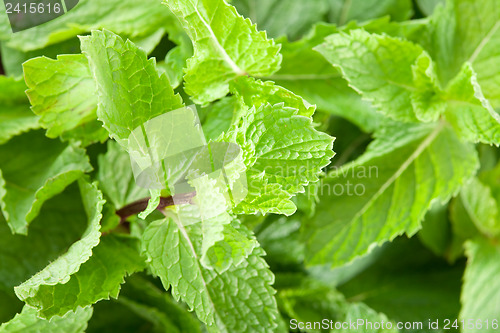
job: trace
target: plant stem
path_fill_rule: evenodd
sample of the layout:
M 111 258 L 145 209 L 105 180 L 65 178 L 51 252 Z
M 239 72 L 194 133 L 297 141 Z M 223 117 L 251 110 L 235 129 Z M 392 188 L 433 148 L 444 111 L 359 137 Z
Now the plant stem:
M 120 223 L 123 223 L 129 217 L 137 214 L 143 211 L 147 208 L 150 197 L 138 200 L 127 205 L 116 211 L 116 213 L 120 218 Z M 174 197 L 170 196 L 166 197 L 160 197 L 160 202 L 156 209 L 158 210 L 162 210 L 167 207 L 176 204 L 186 204 L 191 203 L 191 199 L 196 195 L 196 192 L 191 192 L 175 195 Z

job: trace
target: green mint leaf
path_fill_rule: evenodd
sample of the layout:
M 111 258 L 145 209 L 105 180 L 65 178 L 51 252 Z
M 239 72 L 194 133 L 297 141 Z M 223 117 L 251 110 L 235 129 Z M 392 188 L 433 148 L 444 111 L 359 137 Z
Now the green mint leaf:
M 0 207 L 13 233 L 27 234 L 29 224 L 38 214 L 44 202 L 55 195 L 63 191 L 65 187 L 77 179 L 84 173 L 92 170 L 84 150 L 76 146 L 64 144 L 59 141 L 46 139 L 39 131 L 33 131 L 14 138 L 0 147 L 0 189 Z M 18 158 L 19 152 L 23 152 L 23 158 Z
M 495 328 L 491 324 L 492 320 L 498 320 L 499 306 L 497 301 L 498 297 L 499 281 L 496 277 L 500 274 L 500 266 L 498 260 L 500 253 L 500 247 L 490 240 L 477 238 L 466 243 L 466 254 L 468 258 L 467 266 L 464 274 L 461 298 L 462 307 L 459 318 L 465 320 L 465 328 L 461 331 L 466 332 L 494 332 Z M 470 327 L 468 319 L 481 320 L 481 327 L 477 326 Z M 489 321 L 490 325 L 486 327 L 485 319 Z
M 231 267 L 234 266 L 236 267 L 250 256 L 254 249 L 259 246 L 258 242 L 252 237 L 249 234 L 245 235 L 241 233 L 242 229 L 236 221 L 233 221 L 231 225 L 225 224 L 222 231 L 222 238 L 213 244 L 205 253 L 205 263 L 206 267 L 215 269 L 219 273 L 223 273 Z
M 267 78 L 305 98 L 310 103 L 316 104 L 319 110 L 344 117 L 364 130 L 368 132 L 375 130 L 382 115 L 374 111 L 367 102 L 362 100 L 356 92 L 348 86 L 346 81 L 342 78 L 339 71 L 328 63 L 324 57 L 312 49 L 324 41 L 325 37 L 339 31 L 335 26 L 323 24 L 317 24 L 311 32 L 301 40 L 294 42 L 289 42 L 281 39 L 282 47 L 281 52 L 283 56 L 282 66 L 278 72 Z
M 159 2 L 154 0 L 146 0 L 140 3 L 133 0 L 111 0 L 104 3 L 98 0 L 90 0 L 81 2 L 65 14 L 43 24 L 17 33 L 6 42 L 8 46 L 24 51 L 28 51 L 37 49 L 76 37 L 78 35 L 97 29 L 105 28 L 135 39 L 144 38 L 153 34 L 163 26 L 175 19 L 172 14 L 165 10 Z
M 322 21 L 329 8 L 327 1 L 308 1 L 292 0 L 285 2 L 278 0 L 238 0 L 231 2 L 243 16 L 250 18 L 253 23 L 256 23 L 260 30 L 265 30 L 270 37 L 274 38 L 286 35 L 292 39 L 295 39 L 309 30 L 309 29 L 316 21 Z
M 305 232 L 308 238 L 308 260 L 310 264 L 329 264 L 338 266 L 348 262 L 358 256 L 368 253 L 375 244 L 379 245 L 404 233 L 412 235 L 418 230 L 426 212 L 434 200 L 445 202 L 458 191 L 463 184 L 474 175 L 478 167 L 478 161 L 475 150 L 468 144 L 462 143 L 444 123 L 433 125 L 407 125 L 399 123 L 394 125 L 369 146 L 368 151 L 361 157 L 355 161 L 331 172 L 318 191 L 320 195 L 320 202 L 317 207 L 318 214 L 306 222 Z M 393 198 L 399 198 L 396 202 Z
M 329 20 L 340 25 L 344 24 L 351 20 L 363 21 L 374 18 L 390 15 L 391 19 L 401 21 L 408 19 L 412 16 L 413 13 L 411 1 L 407 0 L 330 0 L 331 11 L 329 15 Z
M 217 257 L 213 255 L 207 259 L 207 251 L 213 247 L 218 242 L 224 239 L 223 230 L 225 225 L 230 224 L 232 218 L 227 211 L 229 208 L 226 199 L 224 189 L 221 185 L 219 179 L 212 179 L 205 175 L 190 181 L 190 185 L 196 190 L 196 195 L 192 200 L 199 210 L 199 214 L 201 221 L 201 226 L 203 235 L 200 261 L 206 268 L 211 269 L 216 268 L 220 274 L 229 268 L 230 262 L 220 262 Z
M 151 197 L 145 210 L 138 214 L 139 219 L 144 219 L 148 216 L 155 211 L 160 203 L 161 190 L 151 189 L 150 191 Z
M 100 243 L 93 250 L 90 259 L 82 264 L 77 272 L 71 275 L 68 279 L 57 284 L 41 284 L 35 290 L 24 284 L 15 288 L 16 294 L 29 305 L 36 308 L 40 317 L 45 318 L 51 318 L 55 316 L 62 316 L 69 311 L 74 311 L 80 307 L 85 307 L 104 299 L 117 298 L 120 290 L 120 285 L 124 282 L 124 278 L 133 273 L 144 269 L 144 260 L 139 253 L 137 240 L 129 236 L 107 235 L 102 237 Z
M 69 312 L 61 317 L 57 317 L 49 321 L 38 317 L 35 309 L 25 305 L 21 313 L 17 314 L 12 320 L 0 326 L 0 333 L 37 333 L 41 332 L 62 333 L 84 333 L 87 327 L 87 323 L 91 318 L 93 311 L 91 307 L 81 308 L 73 312 Z
M 97 82 L 98 94 L 98 107 L 97 114 L 112 137 L 125 148 L 128 148 L 127 141 L 132 131 L 151 119 L 168 111 L 183 107 L 182 101 L 179 95 L 175 95 L 165 75 L 158 75 L 154 59 L 148 60 L 146 53 L 129 41 L 125 41 L 120 37 L 108 31 L 93 31 L 91 35 L 80 38 L 82 51 L 89 60 L 91 72 Z
M 454 128 L 458 135 L 469 141 L 500 145 L 500 114 L 493 109 L 488 100 L 484 96 L 481 87 L 478 82 L 476 74 L 469 64 L 465 64 L 459 74 L 450 82 L 446 92 L 446 97 L 450 103 L 445 115 L 447 120 Z
M 31 59 L 23 64 L 24 76 L 29 89 L 27 93 L 31 103 L 33 112 L 41 117 L 40 122 L 41 126 L 47 129 L 46 135 L 51 138 L 61 136 L 65 139 L 82 140 L 84 145 L 96 142 L 104 142 L 108 137 L 108 133 L 97 119 L 96 113 L 97 107 L 96 84 L 90 72 L 87 59 L 81 55 L 61 55 L 55 60 L 43 57 Z
M 272 104 L 282 103 L 287 107 L 293 108 L 298 110 L 298 114 L 306 117 L 310 117 L 314 114 L 315 106 L 310 104 L 301 97 L 286 89 L 280 86 L 276 85 L 271 81 L 263 81 L 247 77 L 241 77 L 231 83 L 231 91 L 241 99 L 243 104 L 245 104 L 249 107 L 253 106 L 257 108 L 267 103 Z
M 432 60 L 427 53 L 422 53 L 416 60 L 416 61 L 412 66 L 412 72 L 416 90 L 411 95 L 411 102 L 417 119 L 423 122 L 434 122 L 438 120 L 441 114 L 445 112 L 446 108 L 446 103 L 442 97 L 442 94 Z
M 253 250 L 258 244 L 249 233 L 242 234 L 234 228 L 244 231 L 237 221 L 232 222 L 233 216 L 227 211 L 231 211 L 231 204 L 235 199 L 236 192 L 232 183 L 231 166 L 227 164 L 224 175 L 220 174 L 219 177 L 205 175 L 190 181 L 191 186 L 194 187 L 196 194 L 191 200 L 196 207 L 195 216 L 198 216 L 199 221 L 191 221 L 195 223 L 199 222 L 202 234 L 202 240 L 200 256 L 200 262 L 206 269 L 214 270 L 219 274 L 223 273 L 233 266 L 237 266 L 251 254 Z M 192 215 L 189 209 L 184 212 L 180 209 L 181 223 L 186 223 L 187 220 L 182 218 L 186 214 Z M 239 169 L 242 165 L 241 160 L 235 169 Z
M 259 108 L 252 107 L 246 114 L 242 116 L 241 123 L 234 125 L 226 135 L 226 140 L 233 140 L 242 148 L 244 163 L 247 168 L 247 175 L 248 195 L 238 205 L 235 209 L 235 213 L 274 213 L 290 215 L 297 209 L 290 199 L 294 193 L 304 192 L 304 187 L 310 183 L 317 181 L 321 168 L 329 164 L 331 158 L 334 154 L 332 150 L 333 138 L 326 134 L 318 131 L 313 127 L 311 118 L 299 115 L 299 110 L 284 106 L 282 103 L 273 105 L 269 104 L 262 104 Z
M 475 1 L 471 0 L 451 0 L 446 2 L 446 7 L 435 11 L 432 18 L 430 26 L 433 39 L 433 43 L 430 49 L 432 55 L 438 65 L 438 71 L 443 82 L 447 82 L 457 75 L 465 62 L 469 62 L 478 74 L 478 80 L 484 90 L 485 96 L 490 99 L 494 107 L 500 106 L 500 85 L 497 78 L 500 73 L 498 69 L 498 50 L 500 46 L 500 9 L 496 0 Z
M 331 66 L 327 60 L 313 48 L 324 42 L 324 38 L 340 31 L 347 32 L 351 30 L 362 28 L 368 32 L 382 34 L 414 40 L 413 36 L 421 36 L 425 25 L 411 22 L 405 23 L 397 23 L 390 21 L 388 17 L 379 19 L 360 24 L 353 22 L 339 29 L 335 26 L 322 23 L 316 24 L 309 34 L 299 41 L 291 42 L 281 39 L 283 60 L 280 70 L 267 78 L 288 89 L 302 96 L 309 102 L 317 105 L 318 109 L 344 118 L 355 124 L 367 133 L 375 130 L 383 117 L 381 114 L 375 112 L 367 101 L 362 100 L 359 94 L 349 87 L 338 69 Z
M 148 257 L 152 272 L 161 278 L 165 289 L 171 288 L 172 294 L 177 300 L 181 298 L 190 308 L 195 310 L 198 318 L 210 327 L 216 325 L 221 332 L 240 332 L 252 330 L 265 331 L 270 331 L 276 327 L 276 321 L 279 315 L 274 297 L 274 291 L 271 287 L 274 277 L 262 257 L 263 251 L 259 248 L 255 248 L 250 256 L 237 266 L 233 266 L 221 274 L 203 267 L 200 263 L 198 254 L 200 250 L 201 229 L 198 224 L 187 226 L 179 225 L 171 219 L 167 218 L 150 224 L 144 233 L 142 241 L 144 250 Z
M 147 54 L 130 41 L 126 41 L 111 32 L 106 31 L 93 31 L 91 36 L 81 37 L 81 45 L 82 51 L 88 58 L 92 74 L 96 80 L 98 89 L 98 107 L 97 114 L 112 137 L 123 147 L 128 150 L 129 146 L 129 137 L 134 130 L 138 128 L 144 129 L 145 122 L 169 111 L 184 107 L 180 96 L 175 94 L 164 74 L 159 76 L 154 59 L 147 60 Z M 158 205 L 160 192 L 151 190 L 152 197 L 147 209 L 141 215 L 141 219 L 153 211 Z M 147 148 L 151 150 L 150 142 L 146 142 Z M 154 147 L 155 151 L 164 147 Z M 145 156 L 152 153 L 145 151 Z
M 29 110 L 28 101 L 24 92 L 26 88 L 26 86 L 22 80 L 18 80 L 4 76 L 0 76 L 0 144 L 4 143 L 12 137 L 28 130 L 38 128 L 38 117 Z
M 14 48 L 9 47 L 5 42 L 0 45 L 0 51 L 2 54 L 2 62 L 6 75 L 17 77 L 23 76 L 23 63 L 33 58 L 42 56 L 54 58 L 61 54 L 73 54 L 81 52 L 80 51 L 78 38 L 73 38 L 40 49 L 24 52 Z
M 18 285 L 30 278 L 67 251 L 73 243 L 79 241 L 88 225 L 88 218 L 82 200 L 78 184 L 75 182 L 69 186 L 61 193 L 46 201 L 42 207 L 39 214 L 30 225 L 28 236 L 20 235 L 11 233 L 5 220 L 0 213 L 0 242 L 2 246 L 0 253 L 0 287 L 14 292 L 13 287 Z M 50 239 L 50 246 L 47 246 L 47 239 Z M 43 248 L 43 252 L 36 249 Z
M 185 30 L 193 42 L 194 48 L 194 56 L 187 61 L 185 90 L 197 104 L 204 104 L 223 97 L 229 92 L 229 82 L 237 77 L 249 74 L 256 76 L 269 75 L 276 71 L 279 67 L 281 60 L 279 53 L 279 46 L 275 45 L 274 41 L 267 39 L 265 32 L 259 32 L 249 19 L 245 19 L 239 15 L 234 7 L 221 0 L 186 1 L 176 0 L 164 2 L 179 19 Z
M 107 153 L 98 156 L 98 167 L 97 178 L 100 187 L 105 195 L 114 206 L 114 208 L 119 209 L 132 202 L 148 196 L 148 190 L 138 187 L 135 181 L 130 161 L 130 155 L 124 150 L 114 141 L 107 141 Z
M 343 33 L 335 34 L 326 38 L 326 42 L 314 48 L 319 52 L 333 65 L 339 67 L 344 77 L 348 81 L 350 86 L 356 90 L 378 110 L 392 118 L 403 121 L 415 121 L 419 118 L 435 120 L 444 109 L 435 107 L 431 114 L 422 116 L 422 112 L 429 112 L 429 110 L 421 110 L 422 105 L 431 103 L 435 85 L 435 79 L 431 60 L 426 52 L 418 45 L 402 39 L 381 35 L 370 34 L 362 30 L 352 30 L 349 34 Z M 369 72 L 371 76 L 364 75 Z
M 104 202 L 102 198 L 102 194 L 97 188 L 96 184 L 90 184 L 80 178 L 79 183 L 81 195 L 88 220 L 88 225 L 80 240 L 74 243 L 65 254 L 61 256 L 35 275 L 15 289 L 19 298 L 23 300 L 30 298 L 36 298 L 41 291 L 43 287 L 67 283 L 74 274 L 79 271 L 82 264 L 88 261 L 92 254 L 92 249 L 98 245 L 101 234 L 99 231 L 100 227 L 101 214 Z
M 456 200 L 460 200 L 461 204 L 465 211 L 465 215 L 454 214 L 455 219 L 469 219 L 474 224 L 476 228 L 484 234 L 490 237 L 494 237 L 500 235 L 500 222 L 497 201 L 493 198 L 492 193 L 490 188 L 484 184 L 477 178 L 473 178 L 469 184 L 463 188 L 458 199 Z M 469 232 L 467 236 L 471 239 L 474 234 L 473 232 Z

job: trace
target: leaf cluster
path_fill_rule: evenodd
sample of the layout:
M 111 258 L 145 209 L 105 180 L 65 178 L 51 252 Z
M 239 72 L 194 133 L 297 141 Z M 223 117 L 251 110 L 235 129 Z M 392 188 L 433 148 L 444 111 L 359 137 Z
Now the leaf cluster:
M 500 7 L 496 0 L 231 0 L 143 0 L 86 0 L 64 15 L 42 25 L 12 35 L 4 6 L 0 8 L 0 230 L 0 332 L 337 332 L 342 330 L 305 325 L 325 319 L 340 322 L 361 320 L 391 323 L 381 330 L 364 328 L 363 332 L 398 332 L 397 322 L 422 322 L 425 333 L 428 319 L 480 320 L 483 332 L 495 332 L 492 321 L 500 321 L 500 153 Z M 135 168 L 163 159 L 157 187 L 140 187 Z M 237 147 L 235 157 L 222 169 L 216 147 Z M 207 148 L 193 158 L 177 148 L 191 140 Z M 178 110 L 199 115 L 153 126 L 152 121 L 176 117 Z M 178 194 L 172 184 L 180 180 L 192 191 Z M 203 157 L 210 162 L 207 170 L 197 168 Z M 171 159 L 170 150 L 184 156 L 179 160 Z M 476 331 L 467 325 L 459 328 L 463 333 Z M 189 138 L 192 129 L 202 137 Z

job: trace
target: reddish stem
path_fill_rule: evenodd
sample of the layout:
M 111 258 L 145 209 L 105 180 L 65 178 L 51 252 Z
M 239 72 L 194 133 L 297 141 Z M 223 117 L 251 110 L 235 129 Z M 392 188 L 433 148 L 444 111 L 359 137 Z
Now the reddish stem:
M 120 218 L 120 223 L 123 223 L 129 217 L 137 214 L 143 211 L 147 208 L 148 204 L 150 198 L 143 198 L 127 205 L 116 211 L 116 213 Z M 162 210 L 167 207 L 176 204 L 188 204 L 192 203 L 191 200 L 196 194 L 196 192 L 190 192 L 188 193 L 180 194 L 173 196 L 175 197 L 170 196 L 166 197 L 160 197 L 160 202 L 156 209 L 158 210 Z

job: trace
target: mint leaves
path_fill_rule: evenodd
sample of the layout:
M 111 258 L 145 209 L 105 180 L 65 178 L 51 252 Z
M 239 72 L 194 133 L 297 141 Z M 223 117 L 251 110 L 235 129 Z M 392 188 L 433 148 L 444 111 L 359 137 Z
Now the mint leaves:
M 143 242 L 154 273 L 160 277 L 165 288 L 172 288 L 172 295 L 177 299 L 181 299 L 187 303 L 190 308 L 195 310 L 198 318 L 209 326 L 214 326 L 224 331 L 242 331 L 262 328 L 267 331 L 275 328 L 278 315 L 276 303 L 273 297 L 274 291 L 271 287 L 273 276 L 262 257 L 262 249 L 256 249 L 243 261 L 221 274 L 202 267 L 198 259 L 200 251 L 200 244 L 196 240 L 197 236 L 201 231 L 199 227 L 186 228 L 169 219 L 154 222 L 144 231 Z M 234 289 L 230 286 L 239 286 Z M 260 311 L 263 307 L 266 311 Z
M 89 69 L 87 59 L 82 55 L 61 55 L 55 60 L 47 58 L 34 58 L 23 65 L 27 84 L 30 89 L 27 92 L 34 113 L 40 116 L 40 123 L 42 127 L 47 128 L 47 137 L 54 138 L 60 136 L 65 140 L 81 140 L 86 144 L 106 140 L 108 136 L 107 132 L 102 128 L 102 124 L 96 120 L 96 109 L 97 101 L 96 94 L 97 88 Z
M 372 0 L 284 1 L 238 0 L 99 1 L 87 0 L 47 24 L 13 34 L 2 5 L 0 19 L 0 93 L 0 305 L 0 332 L 206 332 L 232 332 L 345 331 L 334 324 L 361 320 L 386 323 L 382 328 L 362 328 L 368 332 L 404 332 L 396 323 L 422 323 L 421 331 L 430 331 L 429 321 L 438 321 L 442 331 L 447 318 L 463 332 L 494 332 L 498 323 L 498 296 L 500 215 L 500 93 L 499 78 L 500 8 L 495 0 L 452 0 L 446 1 Z M 316 327 L 326 319 L 333 327 Z
M 415 126 L 398 124 L 399 138 L 393 132 L 389 131 L 371 143 L 364 155 L 357 160 L 332 173 L 323 187 L 319 189 L 320 194 L 319 213 L 306 224 L 309 230 L 308 240 L 311 263 L 341 265 L 369 251 L 370 245 L 390 240 L 405 232 L 411 236 L 418 230 L 425 213 L 430 207 L 432 201 L 447 202 L 476 171 L 478 163 L 475 151 L 472 147 L 459 141 L 451 130 L 443 124 L 432 127 L 423 125 Z M 352 184 L 351 195 L 336 197 L 332 191 L 341 188 L 348 192 L 346 185 Z M 388 152 L 381 148 L 396 139 L 401 139 L 400 146 Z
M 0 190 L 0 207 L 13 232 L 27 234 L 28 230 L 28 225 L 37 215 L 44 201 L 61 192 L 68 185 L 92 169 L 84 150 L 71 144 L 66 144 L 39 136 L 37 132 L 32 131 L 12 139 L 0 147 L 0 153 L 2 157 L 1 165 Z M 16 158 L 20 150 L 31 152 L 21 159 Z
M 188 1 L 173 0 L 165 3 L 178 18 L 193 42 L 194 54 L 187 62 L 185 79 L 186 83 L 186 92 L 190 94 L 195 102 L 205 104 L 221 97 L 227 94 L 229 81 L 239 76 L 248 75 L 266 75 L 271 74 L 279 68 L 281 57 L 279 53 L 279 46 L 275 45 L 274 41 L 267 39 L 264 31 L 258 31 L 249 19 L 245 19 L 238 14 L 233 6 L 227 5 L 224 0 Z

